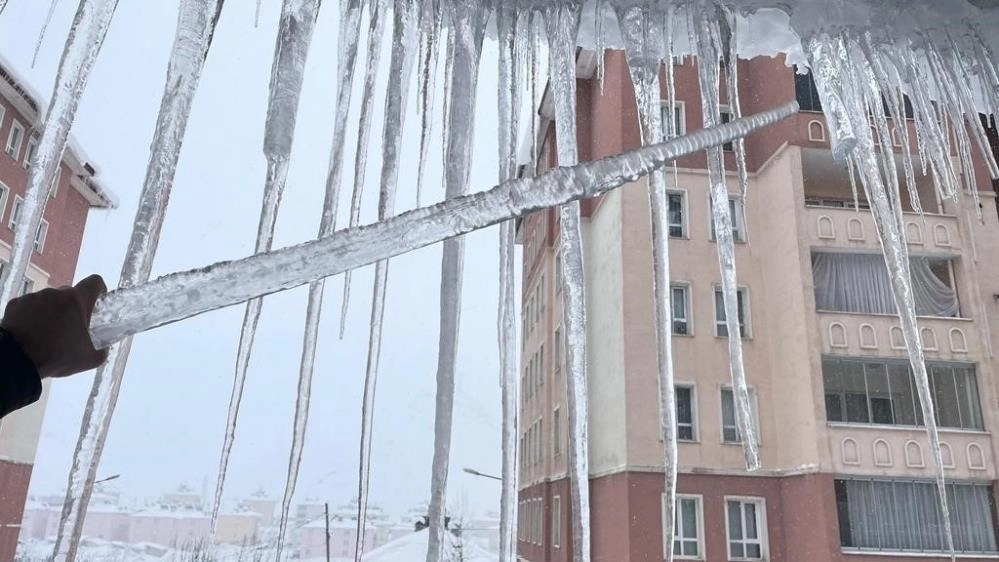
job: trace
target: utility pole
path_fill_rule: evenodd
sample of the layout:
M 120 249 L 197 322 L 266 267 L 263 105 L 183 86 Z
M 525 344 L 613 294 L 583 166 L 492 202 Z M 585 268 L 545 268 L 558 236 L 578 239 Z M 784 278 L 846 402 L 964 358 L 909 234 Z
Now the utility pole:
M 330 543 L 329 513 L 329 506 L 328 502 L 324 504 L 325 516 L 325 547 L 326 561 L 331 562 Z

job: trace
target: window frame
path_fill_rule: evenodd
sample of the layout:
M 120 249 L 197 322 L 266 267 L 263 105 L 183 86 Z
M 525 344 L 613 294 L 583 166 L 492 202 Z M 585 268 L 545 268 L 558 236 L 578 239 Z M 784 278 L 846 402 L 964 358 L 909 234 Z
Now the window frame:
M 724 104 L 719 104 L 719 110 L 720 116 L 719 125 L 726 124 L 734 120 L 734 114 L 730 105 Z M 723 153 L 734 153 L 735 149 L 735 141 L 730 141 L 721 145 Z
M 31 164 L 33 149 L 36 155 L 37 153 L 37 148 L 40 141 L 39 137 L 35 135 L 31 135 L 28 140 L 22 160 L 22 165 L 25 169 L 29 169 Z
M 5 145 L 5 153 L 10 157 L 16 161 L 20 160 L 20 151 L 23 144 L 26 131 L 25 127 L 15 118 L 11 121 L 11 126 L 8 133 L 8 138 Z M 17 139 L 16 146 L 13 145 L 14 135 L 15 130 L 19 132 Z
M 677 134 L 680 136 L 685 135 L 687 131 L 687 125 L 686 108 L 685 101 L 681 100 L 675 100 L 676 107 L 675 110 L 679 112 L 679 118 L 677 129 Z M 660 99 L 661 116 L 668 108 L 669 104 L 669 100 Z M 663 122 L 662 126 L 663 138 L 665 139 L 667 132 L 667 128 Z M 678 115 L 674 113 L 674 121 Z
M 49 226 L 49 222 L 43 218 L 40 222 L 33 241 L 33 251 L 38 254 L 42 254 L 45 247 Z
M 752 339 L 752 328 L 750 298 L 750 290 L 748 286 L 741 285 L 737 287 L 737 293 L 742 296 L 742 315 L 743 317 L 741 339 L 746 340 Z M 713 284 L 712 301 L 714 316 L 714 336 L 717 338 L 728 338 L 727 329 L 727 317 L 725 322 L 719 322 L 718 316 L 719 312 L 717 296 L 723 290 L 721 284 Z M 726 330 L 726 334 L 719 334 L 719 328 L 723 326 Z M 723 307 L 720 311 L 724 311 Z
M 7 224 L 10 230 L 15 231 L 21 208 L 23 207 L 24 201 L 23 197 L 19 194 L 15 194 L 10 213 L 8 219 Z
M 11 190 L 4 182 L 0 181 L 0 219 L 1 221 L 6 210 L 8 200 Z
M 679 280 L 670 282 L 670 326 L 672 335 L 677 336 L 690 337 L 694 336 L 694 322 L 692 292 L 692 284 L 688 281 Z M 684 320 L 686 327 L 686 333 L 678 333 L 675 328 L 676 321 L 673 315 L 674 290 L 681 289 L 684 294 L 684 306 L 686 318 Z
M 691 382 L 684 382 L 678 381 L 673 384 L 676 389 L 682 388 L 690 390 L 691 431 L 692 433 L 692 439 L 684 439 L 679 437 L 679 430 L 680 422 L 677 416 L 677 426 L 675 430 L 677 433 L 677 440 L 686 443 L 697 443 L 700 441 L 699 426 L 699 410 L 697 406 L 697 388 L 695 383 Z
M 677 508 L 682 500 L 695 501 L 696 523 L 696 537 L 698 554 L 693 556 L 681 554 L 674 554 L 674 559 L 689 560 L 705 560 L 705 529 L 703 503 L 703 494 L 676 494 Z M 665 516 L 666 512 L 666 494 L 661 494 L 661 520 L 664 552 L 672 552 L 679 537 L 675 536 L 667 537 Z M 679 532 L 681 519 L 675 515 L 675 530 Z M 681 544 L 684 541 L 680 537 Z
M 553 335 L 553 377 L 557 379 L 561 372 L 563 362 L 564 344 L 563 326 L 560 323 L 555 329 Z
M 743 442 L 742 437 L 739 433 L 738 420 L 738 416 L 734 399 L 734 388 L 729 384 L 724 384 L 719 387 L 718 398 L 719 396 L 719 419 L 720 437 L 722 445 L 737 445 L 741 446 Z M 726 427 L 733 427 L 725 425 L 724 399 L 724 395 L 726 391 L 732 394 L 733 414 L 733 418 L 735 422 L 736 440 L 732 441 L 726 439 L 725 432 Z M 755 386 L 746 385 L 750 396 L 751 410 L 758 447 L 762 441 L 760 427 L 758 395 Z
M 823 354 L 820 359 L 820 372 L 823 384 L 823 406 L 827 425 L 878 428 L 897 428 L 904 429 L 925 428 L 918 392 L 915 386 L 914 375 L 908 361 L 900 358 L 878 357 L 846 356 Z M 980 373 L 976 362 L 960 361 L 926 360 L 926 366 L 935 403 L 936 423 L 940 429 L 953 432 L 985 432 L 985 413 Z M 875 364 L 883 366 L 888 374 L 890 366 L 905 366 L 908 376 L 911 405 L 915 424 L 874 422 L 873 410 L 866 365 Z M 845 394 L 841 392 L 829 392 L 826 387 L 825 361 L 834 361 L 840 364 L 852 363 L 860 365 L 865 385 L 865 400 L 868 422 L 858 421 L 848 421 Z M 938 392 L 934 368 L 950 369 L 951 373 L 949 379 L 957 399 L 959 426 L 943 424 L 941 405 L 937 398 Z M 966 395 L 962 396 L 955 374 L 958 369 L 970 371 L 973 381 L 977 412 L 966 412 L 963 408 L 965 404 L 962 400 L 972 398 Z M 841 397 L 842 413 L 842 420 L 831 420 L 828 407 L 828 397 L 831 393 Z M 900 417 L 896 412 L 897 403 L 893 401 L 890 404 L 893 421 Z M 889 374 L 888 379 L 890 394 L 893 398 L 896 394 L 891 388 L 892 381 Z M 965 378 L 965 394 L 970 389 Z M 975 427 L 972 422 L 981 421 L 980 427 Z
M 671 188 L 666 190 L 667 202 L 667 236 L 671 239 L 690 239 L 689 232 L 689 199 L 687 190 L 680 188 Z M 675 226 L 669 222 L 670 218 L 669 213 L 669 196 L 679 196 L 681 199 L 681 221 L 679 225 L 682 233 L 678 236 L 674 236 L 669 230 Z
M 49 197 L 53 199 L 57 197 L 59 190 L 59 185 L 61 181 L 62 175 L 62 163 L 60 162 L 56 169 L 55 175 L 52 183 L 50 187 Z
M 766 498 L 755 496 L 735 496 L 725 495 L 723 501 L 725 520 L 726 546 L 727 560 L 735 562 L 747 561 L 752 562 L 769 559 L 768 531 L 766 507 Z M 729 510 L 729 502 L 738 502 L 740 506 L 742 532 L 743 538 L 738 541 L 744 545 L 751 544 L 760 544 L 760 558 L 740 557 L 733 556 L 731 547 L 733 540 L 730 535 Z M 757 541 L 750 541 L 745 538 L 745 512 L 743 507 L 747 504 L 752 504 L 756 506 L 756 522 L 758 533 Z
M 744 199 L 740 194 L 728 192 L 728 198 L 730 202 L 730 213 L 732 214 L 733 228 L 733 239 L 736 244 L 745 244 L 749 242 L 748 237 L 748 230 L 746 226 L 745 219 Z M 714 227 L 713 212 L 713 201 L 710 192 L 707 193 L 707 218 L 709 238 L 711 242 L 717 243 L 717 239 Z M 733 212 L 731 203 L 734 202 L 734 212 Z
M 553 458 L 559 458 L 561 454 L 561 413 L 560 406 L 556 406 L 553 410 L 552 427 L 552 441 Z

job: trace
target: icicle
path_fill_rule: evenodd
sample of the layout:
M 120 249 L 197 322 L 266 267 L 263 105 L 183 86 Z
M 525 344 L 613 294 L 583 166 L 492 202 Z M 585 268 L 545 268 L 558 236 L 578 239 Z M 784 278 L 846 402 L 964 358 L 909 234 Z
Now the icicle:
M 718 127 L 699 130 L 661 144 L 574 166 L 556 168 L 540 176 L 509 181 L 487 190 L 410 211 L 377 223 L 340 231 L 326 238 L 232 261 L 221 262 L 194 270 L 170 274 L 138 287 L 113 291 L 98 300 L 92 319 L 90 332 L 95 345 L 102 347 L 126 337 L 160 326 L 298 286 L 405 253 L 536 211 L 603 194 L 628 182 L 633 182 L 680 157 L 745 136 L 798 112 L 797 103 L 791 103 Z
M 9 0 L 0 0 L 0 15 L 4 11 L 7 5 L 8 1 Z
M 305 65 L 318 13 L 320 0 L 283 0 L 271 77 L 263 151 L 268 165 L 254 254 L 271 251 L 276 219 L 286 181 L 297 117 L 298 104 L 304 77 Z M 240 334 L 231 396 L 216 491 L 216 504 L 213 508 L 213 521 L 221 497 L 228 463 L 256 330 L 262 307 L 262 299 L 253 299 L 247 303 Z
M 222 1 L 185 0 L 180 5 L 176 35 L 167 71 L 166 84 L 151 147 L 149 161 L 129 246 L 120 276 L 119 287 L 132 287 L 146 282 L 149 277 L 193 100 L 222 6 Z M 84 518 L 92 491 L 94 480 L 129 355 L 131 339 L 127 338 L 110 349 L 107 362 L 97 371 L 84 413 L 80 436 L 75 450 L 53 556 L 56 560 L 74 560 L 82 531 Z
M 439 348 L 436 381 L 436 394 L 434 446 L 429 514 L 429 538 L 427 562 L 441 562 L 445 535 L 445 501 L 453 419 L 454 389 L 461 305 L 461 291 L 463 276 L 464 238 L 456 237 L 444 241 L 441 275 Z M 445 182 L 445 198 L 452 199 L 466 194 L 471 170 L 478 67 L 488 15 L 485 6 L 478 2 L 452 4 L 451 22 L 455 41 L 447 130 Z
M 260 15 L 262 2 L 264 0 L 257 0 L 256 3 L 254 19 L 254 28 L 258 28 L 259 26 Z
M 37 59 L 47 30 L 59 1 L 60 0 L 51 0 L 48 12 L 39 33 L 32 59 L 31 67 L 34 68 L 37 62 Z
M 386 94 L 382 149 L 383 153 L 378 211 L 379 222 L 394 215 L 399 172 L 403 128 L 416 44 L 418 8 L 417 0 L 394 0 L 393 18 L 394 22 L 390 74 L 393 78 L 389 82 Z M 359 477 L 358 510 L 355 558 L 359 561 L 363 550 L 370 466 L 370 458 L 376 385 L 381 348 L 382 326 L 388 279 L 389 260 L 381 260 L 376 264 L 373 291 L 369 340 L 362 413 Z
M 675 4 L 671 2 L 667 4 L 664 15 L 664 23 L 667 53 L 665 69 L 667 100 L 669 111 L 669 118 L 665 123 L 666 138 L 671 139 L 679 136 L 678 123 L 675 117 L 678 109 L 676 92 L 675 69 L 675 25 L 676 19 Z M 679 185 L 679 178 L 678 165 L 675 160 L 671 165 L 674 188 Z
M 605 66 L 605 24 L 606 4 L 607 0 L 594 0 L 594 25 L 595 43 L 596 59 L 597 63 L 596 70 L 596 75 L 600 88 L 601 96 L 603 93 Z
M 500 226 L 498 333 L 500 368 L 502 447 L 502 481 L 500 511 L 499 562 L 515 562 L 516 556 L 518 481 L 517 461 L 519 428 L 518 409 L 518 368 L 515 290 L 516 280 L 515 237 L 515 221 L 506 221 Z M 499 3 L 496 14 L 496 22 L 499 45 L 498 131 L 499 137 L 499 179 L 501 183 L 515 178 L 517 173 L 517 145 L 519 134 L 520 102 L 520 51 L 525 42 L 519 38 L 520 20 L 517 10 Z
M 665 537 L 673 537 L 675 532 L 677 467 L 676 401 L 672 355 L 672 338 L 669 247 L 669 218 L 665 176 L 662 170 L 649 175 L 649 196 L 653 258 L 654 325 L 660 401 L 660 428 L 664 446 L 664 487 L 663 532 Z M 654 24 L 664 22 L 665 18 L 647 2 L 642 6 L 642 0 L 615 0 L 615 5 L 636 96 L 644 145 L 654 145 L 662 139 L 662 112 L 659 73 L 664 60 L 670 67 L 673 60 L 665 58 L 664 28 Z M 672 562 L 674 553 L 671 547 L 664 551 L 664 561 Z
M 0 292 L 0 305 L 19 295 L 34 247 L 34 243 L 55 174 L 60 164 L 80 99 L 84 91 L 94 62 L 99 53 L 118 0 L 81 0 L 63 53 L 50 102 L 45 115 L 42 134 L 37 148 L 35 160 L 29 170 L 27 184 L 10 254 L 10 261 Z
M 381 51 L 382 38 L 384 33 L 384 16 L 389 6 L 389 0 L 375 0 L 370 19 L 364 89 L 362 95 L 362 103 L 357 144 L 355 155 L 354 184 L 351 200 L 349 223 L 350 227 L 356 227 L 360 221 L 360 213 L 367 166 L 367 155 L 372 124 L 372 115 L 375 94 L 374 90 L 377 77 Z M 345 334 L 350 298 L 352 271 L 345 271 L 344 278 L 339 333 L 341 340 Z
M 922 349 L 912 290 L 908 255 L 897 184 L 893 187 L 882 180 L 885 175 L 897 182 L 897 178 L 878 164 L 867 115 L 874 115 L 876 131 L 884 143 L 887 132 L 879 87 L 864 59 L 851 56 L 844 44 L 843 57 L 834 62 L 840 67 L 842 81 L 834 87 L 848 114 L 847 121 L 853 124 L 857 147 L 850 157 L 859 172 L 874 219 L 892 285 L 892 291 L 917 389 L 935 468 L 937 488 L 944 525 L 945 539 L 953 561 L 955 556 L 943 463 L 935 415 L 935 409 Z M 885 163 L 895 164 L 889 136 L 889 148 L 882 147 Z
M 341 7 L 341 34 L 338 66 L 341 79 L 339 83 L 334 130 L 334 142 L 318 237 L 322 238 L 330 235 L 335 230 L 341 182 L 343 139 L 350 103 L 360 29 L 360 17 L 362 6 L 360 0 L 346 0 Z M 315 360 L 325 283 L 324 278 L 310 283 L 303 342 L 292 444 L 284 495 L 282 500 L 276 549 L 279 557 L 284 545 L 291 502 L 294 495 L 304 442 L 305 432 L 308 420 L 311 385 L 315 368 Z M 220 477 L 213 514 L 215 518 L 221 501 L 221 479 Z M 227 445 L 231 445 L 231 434 L 227 433 Z
M 433 110 L 436 105 L 434 82 L 437 76 L 439 59 L 439 39 L 443 31 L 443 11 L 439 0 L 432 0 L 424 2 L 421 26 L 421 41 L 426 44 L 426 51 L 421 53 L 418 93 L 418 112 L 421 117 L 421 128 L 420 149 L 417 172 L 416 201 L 417 208 L 421 205 L 423 186 L 423 181 L 433 126 Z
M 721 286 L 726 317 L 730 366 L 739 435 L 742 441 L 747 470 L 754 471 L 760 468 L 758 445 L 750 397 L 744 370 L 738 300 L 738 291 L 733 230 L 733 219 L 729 206 L 729 196 L 725 181 L 724 163 L 721 145 L 707 150 L 708 169 L 714 230 L 721 274 Z M 721 33 L 719 22 L 724 19 L 724 15 L 717 11 L 704 7 L 696 11 L 694 23 L 690 25 L 691 44 L 696 46 L 698 71 L 702 102 L 702 114 L 705 127 L 710 127 L 720 122 L 720 114 L 718 94 L 719 88 Z M 841 132 L 841 140 L 851 138 Z
M 539 154 L 539 115 L 538 106 L 542 101 L 539 94 L 541 75 L 541 58 L 544 51 L 545 31 L 543 27 L 544 23 L 540 12 L 529 10 L 527 23 L 531 40 L 529 89 L 531 98 L 530 107 L 531 112 L 530 129 L 531 148 L 532 160 Z M 534 162 L 532 173 L 536 172 L 538 166 Z
M 844 159 L 853 149 L 857 142 L 844 104 L 838 95 L 842 79 L 840 66 L 835 63 L 845 57 L 842 44 L 827 35 L 823 34 L 808 41 L 807 48 L 811 69 L 830 132 L 830 142 L 833 155 L 836 159 Z
M 572 552 L 574 562 L 590 562 L 588 435 L 587 421 L 588 395 L 586 388 L 586 332 L 585 285 L 579 203 L 573 202 L 559 208 L 562 257 L 564 324 L 567 343 L 567 394 L 569 433 L 569 468 L 571 508 Z M 582 6 L 580 0 L 559 0 L 545 9 L 550 58 L 549 71 L 554 104 L 559 166 L 572 166 L 577 163 L 575 51 Z
M 727 44 L 728 48 L 724 54 L 726 62 L 725 67 L 727 80 L 726 84 L 729 109 L 732 118 L 738 118 L 742 116 L 738 82 L 738 33 L 737 29 L 738 19 L 734 12 L 726 10 L 724 17 L 720 17 L 720 23 L 725 25 L 726 36 L 724 38 L 723 45 Z M 737 139 L 733 144 L 740 187 L 740 193 L 743 203 L 743 214 L 746 207 L 746 198 L 749 184 L 745 145 L 744 139 Z

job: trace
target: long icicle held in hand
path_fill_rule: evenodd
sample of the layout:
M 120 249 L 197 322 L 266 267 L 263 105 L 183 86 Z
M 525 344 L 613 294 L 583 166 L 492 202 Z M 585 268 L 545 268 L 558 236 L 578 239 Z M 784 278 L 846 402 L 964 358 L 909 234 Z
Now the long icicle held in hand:
M 452 431 L 456 368 L 460 320 L 465 244 L 464 237 L 455 237 L 444 241 L 441 270 L 439 347 L 437 360 L 434 447 L 431 476 L 427 562 L 442 562 L 446 529 L 446 493 Z M 475 105 L 479 62 L 488 16 L 486 8 L 481 2 L 455 3 L 450 14 L 454 40 L 454 57 L 452 67 L 448 120 L 445 125 L 447 132 L 446 154 L 448 165 L 445 170 L 445 201 L 467 194 L 471 170 L 474 139 Z
M 385 220 L 395 214 L 396 197 L 400 170 L 400 159 L 409 88 L 414 65 L 419 9 L 417 0 L 394 0 L 394 29 L 390 71 L 393 80 L 389 81 L 385 104 L 385 119 L 383 128 L 382 159 L 378 211 L 378 220 Z M 369 343 L 365 373 L 364 396 L 362 405 L 361 442 L 358 482 L 358 516 L 357 520 L 355 557 L 359 559 L 363 552 L 370 473 L 370 460 L 374 415 L 374 404 L 380 357 L 389 267 L 388 259 L 376 263 L 369 331 Z
M 224 0 L 206 2 L 199 0 L 184 0 L 179 6 L 177 28 L 167 70 L 166 83 L 152 141 L 149 160 L 128 249 L 119 280 L 119 287 L 132 287 L 146 282 L 149 278 L 161 231 L 192 104 Z M 54 550 L 54 558 L 62 560 L 74 559 L 99 462 L 130 353 L 131 339 L 127 338 L 110 349 L 107 361 L 96 373 L 84 412 L 80 434 L 75 451 Z
M 320 0 L 284 0 L 278 28 L 270 85 L 263 151 L 267 162 L 267 169 L 255 250 L 256 254 L 270 251 L 281 198 L 286 182 L 307 58 L 320 5 Z M 263 301 L 259 297 L 247 303 L 241 328 L 224 441 L 215 498 L 220 501 L 226 475 L 228 460 L 234 438 L 247 372 Z
M 497 327 L 500 365 L 502 469 L 501 477 L 499 562 L 515 562 L 516 555 L 518 474 L 517 469 L 519 424 L 518 415 L 518 369 L 515 289 L 516 285 L 515 220 L 500 224 L 499 273 L 499 298 Z M 496 22 L 499 46 L 498 131 L 498 165 L 500 183 L 516 177 L 521 102 L 522 50 L 528 40 L 519 36 L 521 21 L 530 21 L 529 16 L 521 19 L 515 7 L 502 4 L 497 7 Z
M 569 430 L 569 477 L 570 483 L 572 550 L 573 562 L 589 562 L 591 555 L 590 526 L 588 442 L 588 399 L 586 372 L 586 348 L 585 271 L 583 261 L 580 203 L 576 200 L 559 208 L 562 263 L 564 326 L 566 336 L 567 368 L 566 384 Z M 551 87 L 554 103 L 556 137 L 569 140 L 557 144 L 559 166 L 575 166 L 578 161 L 576 141 L 576 87 L 575 64 L 576 46 L 582 3 L 578 0 L 559 0 L 546 9 L 546 21 L 549 46 Z
M 797 102 L 790 103 L 722 125 L 697 131 L 660 144 L 573 166 L 556 168 L 541 176 L 508 181 L 490 189 L 406 212 L 381 222 L 340 231 L 326 238 L 232 261 L 221 262 L 198 269 L 167 275 L 142 286 L 112 291 L 97 301 L 89 332 L 96 346 L 104 347 L 125 337 L 208 312 L 288 289 L 405 253 L 539 210 L 599 195 L 645 176 L 678 158 L 749 134 L 788 117 L 798 110 Z
M 350 206 L 349 227 L 356 227 L 360 222 L 360 215 L 367 168 L 367 155 L 372 124 L 375 96 L 375 86 L 381 54 L 381 45 L 385 27 L 385 20 L 389 7 L 389 0 L 373 0 L 368 36 L 368 50 L 366 56 L 365 76 L 359 125 L 359 130 L 356 148 L 353 187 Z M 340 339 L 344 338 L 349 308 L 352 271 L 346 271 L 344 277 L 339 332 Z
M 34 244 L 54 178 L 60 165 L 80 100 L 85 90 L 94 63 L 99 53 L 117 6 L 118 0 L 81 0 L 73 21 L 58 69 L 55 84 L 45 117 L 35 159 L 28 172 L 27 183 L 10 253 L 10 259 L 0 286 L 0 306 L 20 294 L 31 257 L 34 251 Z
M 650 173 L 648 187 L 652 244 L 653 284 L 653 323 L 656 342 L 656 354 L 659 389 L 660 429 L 664 447 L 664 471 L 663 532 L 666 537 L 674 536 L 676 514 L 677 450 L 676 398 L 672 351 L 672 317 L 670 279 L 669 236 L 669 216 L 665 170 Z M 663 61 L 672 65 L 672 60 L 666 58 L 665 31 L 663 26 L 667 18 L 647 0 L 614 0 L 636 97 L 644 146 L 656 144 L 663 139 L 661 88 L 659 76 Z M 664 551 L 664 561 L 672 562 L 674 554 L 672 547 Z

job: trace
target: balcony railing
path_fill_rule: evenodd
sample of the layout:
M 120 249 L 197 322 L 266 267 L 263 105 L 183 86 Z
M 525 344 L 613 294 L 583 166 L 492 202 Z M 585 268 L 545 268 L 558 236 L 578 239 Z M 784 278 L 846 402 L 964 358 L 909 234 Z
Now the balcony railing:
M 880 315 L 818 311 L 817 316 L 823 354 L 858 356 L 907 357 L 898 318 L 894 315 Z M 962 361 L 973 361 L 985 354 L 973 320 L 962 318 L 919 317 L 919 323 L 924 351 L 927 360 Z
M 924 428 L 910 426 L 856 425 L 835 423 L 828 426 L 829 449 L 831 454 L 831 466 L 827 468 L 838 474 L 848 474 L 882 476 L 900 476 L 914 478 L 934 478 L 935 469 Z M 950 479 L 967 480 L 996 480 L 996 469 L 991 461 L 993 453 L 990 433 L 977 431 L 953 430 L 940 428 L 942 454 L 947 474 Z
M 806 206 L 804 215 L 809 241 L 812 247 L 871 249 L 881 249 L 871 212 L 864 209 Z M 911 254 L 957 254 L 963 250 L 957 218 L 950 215 L 903 213 L 907 239 Z

